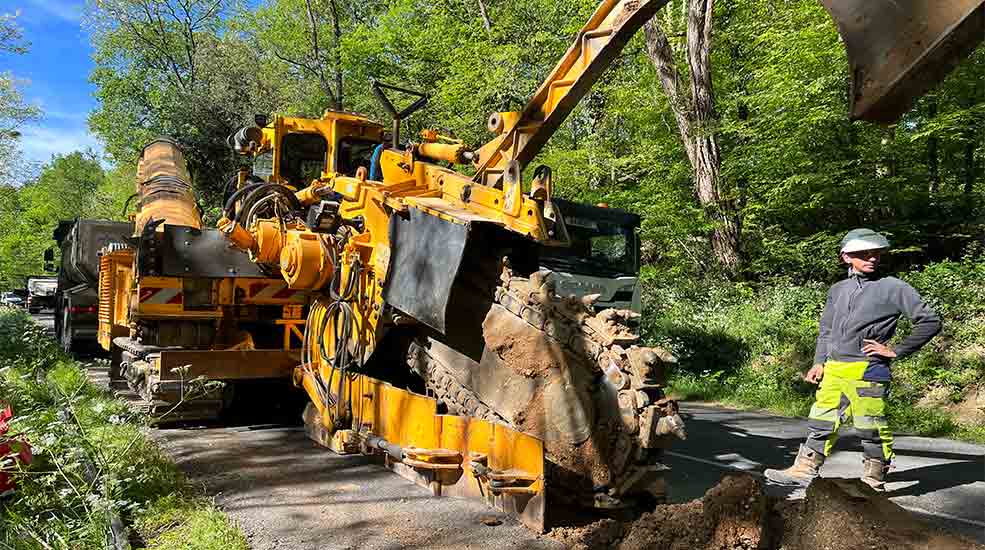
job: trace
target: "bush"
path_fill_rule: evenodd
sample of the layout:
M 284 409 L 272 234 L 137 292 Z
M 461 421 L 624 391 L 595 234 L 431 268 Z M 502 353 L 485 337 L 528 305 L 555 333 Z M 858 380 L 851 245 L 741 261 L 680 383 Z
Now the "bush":
M 12 404 L 15 415 L 11 434 L 28 439 L 36 456 L 31 466 L 15 474 L 17 489 L 12 498 L 4 502 L 0 522 L 0 547 L 15 549 L 56 548 L 91 549 L 104 548 L 109 509 L 117 511 L 127 523 L 136 525 L 139 537 L 153 548 L 215 548 L 215 533 L 223 533 L 229 549 L 246 548 L 244 539 L 220 512 L 187 483 L 175 466 L 144 433 L 148 420 L 91 383 L 80 365 L 62 354 L 56 344 L 21 311 L 0 310 L 0 400 Z M 166 510 L 168 519 L 165 523 L 156 517 Z
M 676 283 L 643 276 L 644 301 L 643 334 L 649 343 L 665 347 L 678 357 L 679 363 L 671 378 L 672 391 L 681 399 L 709 400 L 770 410 L 789 415 L 807 415 L 815 388 L 800 378 L 812 363 L 819 319 L 828 288 L 819 284 L 798 285 L 787 279 L 776 279 L 756 286 L 705 281 Z M 985 426 L 953 413 L 949 407 L 977 389 L 985 377 L 985 303 L 979 298 L 985 294 L 985 263 L 972 257 L 961 261 L 931 264 L 921 271 L 905 273 L 899 276 L 914 286 L 937 309 L 944 321 L 944 330 L 924 351 L 895 364 L 890 420 L 896 429 L 926 435 L 949 435 L 981 440 Z M 900 333 L 908 331 L 908 322 L 901 322 Z M 938 396 L 937 402 L 928 402 L 928 395 Z

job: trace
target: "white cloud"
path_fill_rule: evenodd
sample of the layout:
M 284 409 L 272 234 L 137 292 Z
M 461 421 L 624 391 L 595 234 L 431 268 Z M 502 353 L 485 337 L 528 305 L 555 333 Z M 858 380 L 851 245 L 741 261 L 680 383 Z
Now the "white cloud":
M 43 102 L 37 102 L 41 110 L 44 119 L 50 121 L 60 121 L 69 124 L 84 124 L 87 122 L 89 113 L 86 111 L 68 111 L 56 109 L 50 109 L 45 107 Z
M 20 143 L 20 148 L 28 161 L 47 163 L 53 155 L 62 155 L 77 151 L 94 150 L 101 158 L 103 151 L 102 144 L 84 126 L 73 128 L 31 127 L 23 128 Z
M 66 21 L 77 23 L 81 21 L 84 6 L 84 2 L 69 0 L 26 0 L 28 4 L 41 10 L 50 15 Z

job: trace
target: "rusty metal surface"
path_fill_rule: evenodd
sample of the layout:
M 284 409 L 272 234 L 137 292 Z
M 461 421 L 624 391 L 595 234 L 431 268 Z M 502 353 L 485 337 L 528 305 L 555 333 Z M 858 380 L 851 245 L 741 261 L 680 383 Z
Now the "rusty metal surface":
M 894 122 L 907 111 L 915 100 L 944 79 L 959 61 L 969 54 L 985 37 L 985 0 L 820 0 L 836 23 L 846 47 L 853 77 L 851 117 L 881 123 Z
M 300 361 L 298 353 L 279 350 L 258 350 L 206 351 L 162 351 L 160 360 L 162 380 L 177 380 L 179 376 L 171 370 L 187 365 L 191 365 L 187 373 L 180 375 L 186 381 L 201 375 L 215 380 L 233 380 L 271 378 L 289 378 Z

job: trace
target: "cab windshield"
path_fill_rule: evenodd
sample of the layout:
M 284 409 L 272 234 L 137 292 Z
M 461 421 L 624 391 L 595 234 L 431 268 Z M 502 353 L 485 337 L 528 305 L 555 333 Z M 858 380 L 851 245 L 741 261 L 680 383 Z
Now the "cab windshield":
M 572 245 L 568 247 L 544 246 L 541 250 L 541 265 L 548 268 L 576 274 L 605 277 L 637 276 L 639 271 L 639 240 L 637 232 L 639 225 L 639 217 L 621 210 L 597 207 L 557 199 L 553 202 L 564 220 Z
M 312 180 L 319 178 L 326 167 L 327 151 L 327 143 L 324 137 L 319 134 L 311 133 L 295 133 L 284 136 L 281 141 L 280 178 L 290 184 L 299 187 L 307 186 Z
M 336 172 L 345 176 L 354 176 L 359 167 L 365 167 L 367 171 L 370 169 L 371 159 L 373 152 L 380 143 L 370 140 L 355 138 L 344 138 L 339 141 L 338 152 L 336 166 Z

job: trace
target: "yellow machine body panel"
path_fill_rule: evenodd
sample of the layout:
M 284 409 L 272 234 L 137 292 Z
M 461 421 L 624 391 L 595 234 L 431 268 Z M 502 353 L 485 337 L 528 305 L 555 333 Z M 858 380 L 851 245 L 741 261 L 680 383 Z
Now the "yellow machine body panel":
M 337 425 L 338 411 L 320 399 L 313 400 L 314 410 L 306 413 L 306 426 L 312 437 L 339 453 L 370 451 L 377 437 L 388 443 L 387 466 L 399 474 L 431 490 L 433 494 L 483 499 L 490 505 L 514 514 L 527 526 L 539 532 L 544 532 L 546 495 L 544 443 L 537 438 L 498 423 L 468 417 L 438 414 L 437 402 L 432 398 L 410 392 L 365 375 L 346 375 L 322 363 L 315 372 L 313 365 L 305 364 L 295 369 L 295 379 L 310 395 L 322 395 L 326 384 L 349 398 L 346 404 L 353 419 L 351 428 L 331 431 L 324 428 Z M 403 456 L 396 456 L 392 446 L 400 447 Z
M 113 338 L 129 334 L 130 330 L 129 323 L 130 299 L 134 282 L 133 273 L 134 252 L 131 248 L 104 254 L 100 257 L 98 323 L 98 333 L 97 338 L 101 347 L 107 351 L 111 349 Z

